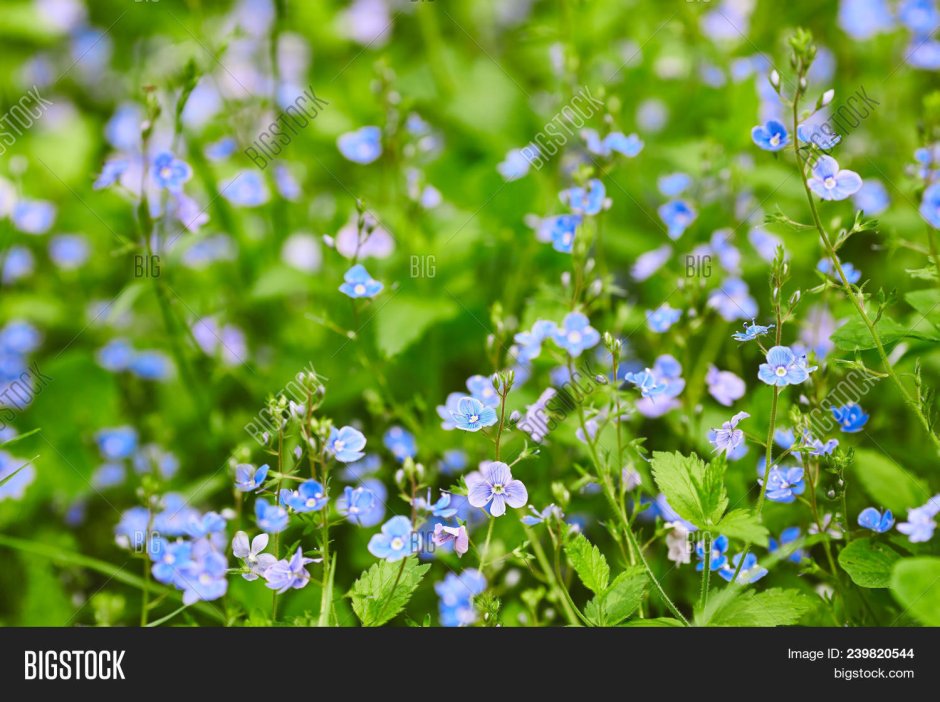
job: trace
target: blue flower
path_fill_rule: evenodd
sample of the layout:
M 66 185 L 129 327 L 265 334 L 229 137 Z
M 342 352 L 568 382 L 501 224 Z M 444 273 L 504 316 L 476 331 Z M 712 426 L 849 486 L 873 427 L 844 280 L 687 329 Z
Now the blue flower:
M 137 449 L 138 436 L 135 429 L 125 426 L 112 429 L 105 429 L 98 432 L 95 437 L 100 453 L 105 460 L 112 461 L 119 461 L 130 457 Z
M 563 191 L 559 195 L 561 202 L 569 206 L 574 214 L 591 215 L 596 215 L 603 209 L 606 193 L 605 187 L 601 180 L 595 178 L 590 180 L 585 187 L 576 186 Z
M 378 558 L 384 559 L 390 562 L 394 562 L 410 555 L 414 551 L 412 523 L 406 516 L 395 516 L 388 520 L 381 528 L 381 533 L 373 535 L 368 544 L 368 549 L 371 554 Z
M 181 569 L 189 565 L 191 561 L 192 544 L 187 541 L 166 542 L 165 540 L 155 541 L 150 553 L 150 557 L 153 562 L 151 570 L 153 576 L 159 583 L 182 586 Z
M 840 263 L 840 264 L 847 281 L 852 284 L 856 284 L 861 278 L 861 272 L 855 269 L 851 263 Z M 838 280 L 838 275 L 833 269 L 831 262 L 828 258 L 822 258 L 817 265 L 817 270 L 826 275 L 830 275 Z
M 249 541 L 247 533 L 243 531 L 237 531 L 231 544 L 233 555 L 243 561 L 249 572 L 242 572 L 243 579 L 250 581 L 257 580 L 259 576 L 263 576 L 266 570 L 277 562 L 276 556 L 263 552 L 269 541 L 269 535 L 262 532 Z
M 355 131 L 342 134 L 337 140 L 337 145 L 342 155 L 352 162 L 365 165 L 374 162 L 382 155 L 381 130 L 376 126 L 365 126 Z
M 265 464 L 256 469 L 253 465 L 247 464 L 238 464 L 235 469 L 235 485 L 238 490 L 242 492 L 252 492 L 258 490 L 263 484 L 267 476 L 269 469 L 269 465 Z
M 668 235 L 671 239 L 675 240 L 681 237 L 684 232 L 694 221 L 697 217 L 697 211 L 689 204 L 683 200 L 672 200 L 658 208 L 658 214 L 666 226 Z
M 569 214 L 550 217 L 544 219 L 541 226 L 545 228 L 551 240 L 553 248 L 557 251 L 564 253 L 571 253 L 578 226 L 579 226 L 582 220 L 581 215 L 573 215 Z
M 567 351 L 572 357 L 578 357 L 586 349 L 594 347 L 600 340 L 600 334 L 591 326 L 587 316 L 579 312 L 571 312 L 565 317 L 561 326 L 554 331 L 553 338 L 556 344 Z
M 657 272 L 669 259 L 673 251 L 671 245 L 665 244 L 665 245 L 644 253 L 638 256 L 630 272 L 631 276 L 635 281 L 640 282 L 645 281 Z
M 726 554 L 729 544 L 727 536 L 723 535 L 718 535 L 709 545 L 709 570 L 713 571 L 719 570 L 728 563 Z M 705 562 L 705 549 L 703 540 L 696 543 L 695 551 L 699 561 L 696 566 L 696 571 L 703 571 Z
M 103 489 L 116 486 L 122 484 L 126 478 L 126 467 L 121 463 L 105 463 L 98 467 L 92 477 L 92 485 L 97 489 Z
M 459 576 L 453 573 L 448 573 L 444 580 L 435 584 L 434 588 L 440 599 L 439 605 L 440 621 L 442 626 L 450 627 L 467 626 L 476 622 L 477 614 L 473 606 L 473 598 L 483 592 L 487 585 L 485 577 L 478 571 L 474 569 L 469 569 L 462 572 Z
M 497 170 L 505 181 L 509 182 L 517 180 L 527 175 L 534 159 L 539 158 L 539 150 L 532 145 L 528 145 L 521 149 L 513 149 L 508 152 L 504 160 L 497 165 Z
M 869 419 L 869 417 L 857 403 L 850 403 L 842 407 L 832 407 L 832 412 L 835 419 L 844 433 L 855 433 L 861 431 Z
M 255 504 L 255 510 L 256 520 L 259 528 L 268 533 L 278 533 L 287 528 L 289 517 L 287 511 L 281 506 L 271 504 L 265 499 L 259 498 Z
M 289 561 L 285 559 L 276 562 L 266 569 L 263 574 L 267 587 L 279 593 L 283 593 L 290 589 L 301 589 L 309 582 L 310 576 L 305 566 L 310 563 L 321 560 L 304 557 L 302 549 L 299 545 L 296 551 Z
M 51 227 L 56 214 L 56 208 L 52 203 L 44 201 L 24 200 L 17 201 L 12 211 L 11 218 L 17 230 L 34 235 L 42 235 Z
M 940 14 L 937 9 L 934 0 L 903 0 L 898 7 L 898 19 L 918 37 L 928 37 L 940 24 Z
M 833 201 L 844 200 L 859 191 L 862 186 L 862 180 L 858 173 L 850 170 L 840 169 L 837 161 L 829 156 L 821 156 L 812 168 L 812 174 L 807 183 L 811 190 L 824 200 Z
M 858 524 L 862 527 L 873 531 L 877 533 L 884 533 L 891 529 L 895 522 L 895 520 L 890 510 L 886 510 L 883 514 L 873 507 L 867 507 L 858 515 Z
M 759 368 L 758 377 L 761 381 L 769 385 L 781 386 L 800 384 L 807 380 L 810 373 L 816 370 L 816 366 L 808 367 L 805 355 L 798 356 L 787 346 L 774 346 L 767 352 L 766 363 L 761 364 Z
M 497 415 L 493 408 L 487 407 L 476 398 L 465 396 L 458 399 L 456 412 L 452 412 L 452 418 L 456 427 L 465 431 L 475 432 L 486 427 L 491 426 L 497 422 Z
M 98 190 L 105 188 L 115 183 L 126 172 L 130 165 L 130 163 L 127 159 L 120 158 L 113 159 L 105 163 L 101 173 L 93 184 L 93 189 Z
M 233 137 L 224 137 L 223 138 L 206 146 L 204 150 L 204 154 L 209 160 L 216 161 L 222 161 L 233 155 L 237 147 L 237 143 Z
M 362 451 L 366 443 L 366 439 L 360 431 L 350 426 L 345 426 L 338 430 L 333 426 L 325 449 L 339 461 L 345 463 L 349 463 L 357 461 L 365 455 Z
M 163 151 L 153 157 L 151 167 L 151 177 L 158 187 L 166 189 L 174 193 L 181 192 L 184 184 L 192 178 L 192 169 L 188 164 L 174 156 L 171 152 Z
M 305 481 L 295 490 L 281 489 L 279 495 L 280 503 L 299 513 L 318 511 L 328 504 L 328 498 L 322 484 L 315 480 L 311 479 Z
M 533 325 L 530 331 L 517 333 L 513 338 L 517 345 L 516 353 L 517 360 L 521 363 L 528 363 L 540 355 L 542 342 L 547 339 L 552 337 L 556 330 L 556 326 L 553 322 L 545 320 L 537 320 Z
M 657 186 L 661 194 L 667 197 L 676 197 L 686 190 L 692 184 L 692 179 L 687 173 L 680 172 L 660 176 L 657 181 Z
M 254 170 L 241 170 L 231 178 L 220 185 L 220 194 L 233 205 L 241 207 L 257 207 L 267 202 L 270 197 L 264 180 L 260 173 Z
M 303 193 L 295 177 L 287 167 L 281 164 L 277 164 L 274 169 L 274 179 L 278 191 L 286 200 L 293 201 L 297 201 Z
M 768 120 L 764 126 L 754 126 L 751 132 L 752 141 L 760 148 L 766 151 L 775 152 L 782 150 L 790 143 L 790 136 L 783 124 L 775 120 Z
M 0 330 L 0 349 L 12 354 L 24 355 L 34 351 L 40 344 L 42 337 L 38 330 L 30 323 L 23 321 L 12 321 Z
M 634 157 L 642 151 L 644 144 L 637 134 L 625 135 L 621 132 L 610 132 L 602 141 L 596 130 L 590 129 L 582 130 L 582 136 L 585 140 L 588 151 L 601 156 L 609 156 L 613 151 L 630 158 Z
M 489 461 L 481 464 L 480 470 L 471 472 L 465 478 L 468 502 L 474 507 L 488 511 L 494 517 L 505 515 L 507 503 L 510 507 L 517 508 L 525 506 L 528 500 L 527 490 L 522 481 L 513 478 L 510 467 L 505 463 L 498 461 Z
M 853 203 L 856 208 L 863 211 L 864 214 L 870 216 L 877 216 L 886 210 L 890 204 L 890 198 L 886 189 L 880 180 L 873 179 L 866 180 L 860 189 L 853 197 Z
M 183 601 L 187 606 L 199 601 L 211 601 L 223 596 L 227 590 L 227 561 L 225 557 L 213 549 L 209 542 L 202 540 L 193 544 L 192 554 L 193 558 L 186 566 L 180 569 L 180 581 L 176 583 L 178 588 L 183 589 Z
M 442 474 L 447 475 L 454 475 L 463 471 L 467 466 L 467 456 L 465 452 L 459 449 L 449 449 L 443 453 L 442 459 L 439 463 L 439 467 Z
M 437 502 L 431 503 L 431 492 L 429 487 L 427 495 L 427 498 L 420 497 L 416 497 L 413 504 L 417 511 L 426 512 L 430 513 L 433 517 L 437 517 L 443 519 L 449 519 L 457 514 L 457 509 L 452 506 L 452 493 L 441 491 L 441 495 Z
M 940 229 L 940 181 L 932 185 L 925 190 L 919 210 L 922 216 L 934 229 Z
M 758 566 L 756 554 L 748 553 L 745 557 L 737 578 L 739 584 L 749 584 L 753 583 L 767 575 L 768 569 Z M 743 554 L 736 554 L 733 558 L 731 563 L 727 563 L 720 569 L 719 574 L 726 582 L 731 582 L 741 560 Z
M 146 535 L 149 531 L 150 513 L 146 507 L 136 506 L 123 512 L 119 521 L 115 528 L 115 542 L 119 547 L 136 551 L 140 551 L 144 546 Z
M 839 6 L 838 22 L 840 27 L 848 34 L 858 40 L 868 39 L 880 32 L 890 29 L 894 24 L 894 19 L 886 0 L 842 0 Z
M 442 421 L 441 425 L 442 429 L 449 431 L 455 429 L 456 425 L 454 422 L 454 418 L 458 411 L 458 402 L 467 395 L 459 392 L 453 392 L 448 394 L 444 405 L 437 405 L 436 410 Z
M 785 503 L 791 503 L 805 491 L 805 484 L 803 480 L 804 468 L 794 467 L 792 468 L 772 468 L 767 479 L 766 498 L 772 502 Z M 763 477 L 757 481 L 763 486 Z
M 648 310 L 645 312 L 648 329 L 656 333 L 664 333 L 682 316 L 682 309 L 673 309 L 668 304 L 664 304 L 655 310 Z
M 164 354 L 158 351 L 151 350 L 138 352 L 134 354 L 128 367 L 128 370 L 140 378 L 147 380 L 163 380 L 167 378 L 171 375 L 173 367 L 168 357 Z
M 830 128 L 827 133 L 819 124 L 804 123 L 797 126 L 797 136 L 800 142 L 808 144 L 810 143 L 814 144 L 820 149 L 827 151 L 832 149 L 841 142 L 842 137 Z
M 385 513 L 385 509 L 382 499 L 369 487 L 364 485 L 354 488 L 345 486 L 343 495 L 337 499 L 336 504 L 337 511 L 349 521 L 363 527 L 373 527 L 381 521 Z M 374 482 L 382 485 L 377 481 L 369 481 L 370 484 Z
M 660 379 L 651 369 L 648 368 L 641 372 L 629 372 L 624 374 L 624 380 L 633 384 L 640 390 L 643 397 L 650 398 L 664 394 L 668 388 L 668 384 Z
M 531 503 L 528 507 L 531 514 L 523 516 L 521 520 L 526 526 L 533 526 L 544 522 L 555 516 L 558 520 L 564 519 L 564 514 L 561 509 L 556 506 L 552 503 L 539 512 Z
M 344 274 L 344 282 L 338 289 L 351 298 L 355 299 L 360 298 L 371 298 L 376 296 L 384 287 L 383 283 L 373 279 L 362 264 L 356 264 Z
M 935 496 L 924 506 L 908 510 L 907 521 L 897 524 L 897 530 L 908 536 L 909 541 L 913 543 L 920 543 L 928 541 L 932 538 L 936 527 L 935 517 L 940 511 L 940 495 Z
M 346 465 L 341 473 L 342 479 L 347 481 L 354 482 L 361 480 L 365 477 L 378 471 L 381 466 L 381 458 L 376 454 L 367 454 L 360 460 Z
M 722 282 L 722 286 L 711 293 L 707 302 L 707 307 L 716 310 L 722 318 L 728 321 L 754 319 L 758 313 L 757 303 L 749 293 L 749 288 L 743 280 L 736 278 L 729 278 Z
M 416 441 L 414 436 L 399 426 L 393 426 L 387 430 L 383 437 L 383 442 L 386 447 L 395 457 L 399 462 L 403 462 L 407 458 L 412 458 L 416 455 L 417 449 Z
M 729 407 L 737 400 L 744 396 L 746 389 L 746 383 L 739 377 L 730 371 L 722 371 L 713 365 L 709 365 L 705 380 L 710 395 L 718 402 L 724 406 Z
M 794 526 L 785 529 L 780 533 L 779 541 L 771 537 L 768 541 L 768 548 L 769 552 L 773 553 L 795 541 L 800 537 L 801 531 L 799 527 Z M 798 564 L 806 557 L 806 553 L 804 549 L 797 549 L 786 559 L 792 562 Z
M 56 236 L 51 239 L 49 246 L 49 256 L 55 265 L 64 270 L 73 270 L 82 266 L 87 260 L 89 256 L 89 247 L 87 239 L 81 235 L 64 234 Z

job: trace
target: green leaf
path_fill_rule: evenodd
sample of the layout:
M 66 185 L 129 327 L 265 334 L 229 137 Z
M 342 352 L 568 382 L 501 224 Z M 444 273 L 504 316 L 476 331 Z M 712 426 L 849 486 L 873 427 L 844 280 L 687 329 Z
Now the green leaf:
M 841 567 L 845 570 L 856 585 L 867 588 L 888 588 L 890 583 L 892 567 L 902 556 L 885 544 L 866 538 L 861 538 L 851 542 L 839 552 L 838 561 Z
M 40 432 L 42 429 L 37 427 L 27 432 L 15 436 L 3 442 L 0 442 L 0 448 L 6 448 L 22 441 Z
M 765 547 L 767 546 L 769 534 L 767 529 L 761 524 L 759 518 L 749 509 L 736 509 L 723 516 L 715 528 L 718 533 L 750 543 Z
M 419 565 L 417 557 L 409 557 L 400 563 L 390 563 L 384 560 L 375 564 L 356 581 L 349 593 L 354 611 L 364 626 L 369 627 L 381 626 L 397 615 L 405 606 L 420 583 L 431 564 Z
M 860 318 L 854 318 L 842 326 L 833 334 L 831 338 L 839 349 L 849 351 L 874 349 L 875 345 L 868 328 Z M 875 326 L 883 344 L 888 345 L 904 339 L 913 339 L 925 341 L 940 341 L 940 336 L 919 332 L 901 324 L 886 316 L 882 316 Z
M 644 596 L 648 582 L 647 574 L 642 567 L 636 566 L 625 571 L 617 576 L 606 591 L 595 596 L 585 607 L 584 613 L 587 619 L 592 623 L 598 626 L 615 626 L 631 615 L 639 606 Z
M 905 300 L 922 316 L 936 326 L 940 326 L 940 290 L 932 288 L 909 292 L 905 294 Z
M 906 611 L 923 624 L 929 626 L 940 626 L 940 558 L 930 557 L 900 559 L 895 565 L 891 577 L 890 588 L 896 600 L 904 607 Z
M 708 604 L 718 603 L 706 621 L 713 626 L 779 626 L 795 624 L 810 608 L 810 601 L 798 591 L 774 588 L 758 593 L 753 590 L 742 591 L 737 596 L 729 598 L 716 598 Z
M 597 547 L 591 544 L 583 534 L 578 533 L 565 543 L 565 552 L 571 565 L 577 573 L 583 584 L 595 594 L 603 593 L 609 585 L 610 568 L 604 556 Z
M 706 465 L 696 454 L 685 456 L 678 453 L 654 452 L 651 463 L 654 480 L 672 508 L 683 518 L 703 529 L 713 529 L 720 520 L 728 504 L 728 498 L 724 483 L 725 464 L 723 460 L 715 461 Z
M 634 619 L 621 625 L 623 626 L 632 627 L 685 627 L 686 625 L 678 619 L 667 617 L 657 617 L 659 618 Z
M 408 297 L 398 294 L 384 301 L 380 297 L 375 304 L 379 307 L 376 312 L 377 343 L 380 350 L 388 357 L 397 355 L 419 340 L 428 328 L 439 322 L 453 318 L 458 310 L 457 305 L 449 299 L 438 297 L 419 298 L 415 297 Z M 369 316 L 370 312 L 366 310 L 365 315 Z
M 259 276 L 250 290 L 249 297 L 254 300 L 260 300 L 306 294 L 312 289 L 312 278 L 308 275 L 295 269 L 284 266 L 276 266 L 267 270 Z
M 930 496 L 927 484 L 920 478 L 912 474 L 881 453 L 868 449 L 858 449 L 855 453 L 854 471 L 857 478 L 876 505 L 884 506 L 896 513 L 901 513 L 908 509 L 925 503 Z

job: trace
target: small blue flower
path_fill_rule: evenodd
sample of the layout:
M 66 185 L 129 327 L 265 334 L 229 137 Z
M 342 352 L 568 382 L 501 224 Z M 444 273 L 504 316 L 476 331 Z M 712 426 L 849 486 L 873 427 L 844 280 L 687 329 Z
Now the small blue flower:
M 474 397 L 465 396 L 458 399 L 456 411 L 451 414 L 456 427 L 465 431 L 475 432 L 497 423 L 497 416 L 494 409 L 486 406 Z
M 363 527 L 369 527 L 374 526 L 382 520 L 385 510 L 382 501 L 374 491 L 365 486 L 351 487 L 346 485 L 343 495 L 336 502 L 337 511 L 349 521 Z
M 767 575 L 768 569 L 758 566 L 756 554 L 748 553 L 745 557 L 736 581 L 741 585 L 753 583 Z M 731 582 L 742 558 L 743 554 L 736 554 L 730 563 L 726 563 L 718 573 L 726 582 Z
M 451 493 L 442 491 L 440 497 L 437 502 L 431 502 L 431 492 L 429 487 L 426 499 L 423 497 L 416 497 L 413 504 L 416 510 L 429 513 L 431 516 L 443 519 L 449 519 L 457 514 L 457 509 L 451 505 L 452 501 L 452 497 Z
M 769 552 L 773 553 L 795 541 L 800 537 L 801 531 L 799 527 L 794 526 L 785 529 L 781 532 L 779 540 L 772 538 L 768 539 L 768 548 Z M 786 559 L 792 562 L 798 564 L 806 557 L 806 553 L 804 549 L 797 549 Z
M 940 229 L 940 181 L 932 185 L 925 190 L 919 210 L 922 216 L 934 229 Z
M 163 151 L 153 157 L 151 167 L 151 177 L 158 187 L 166 189 L 174 193 L 181 192 L 184 184 L 192 178 L 192 169 L 188 164 L 174 156 L 171 152 Z
M 345 426 L 338 430 L 333 426 L 325 449 L 339 461 L 349 463 L 357 461 L 365 455 L 362 451 L 366 443 L 366 439 L 360 431 L 350 426 Z
M 116 158 L 105 163 L 101 173 L 93 184 L 93 190 L 99 190 L 105 188 L 117 182 L 130 166 L 130 162 L 126 159 L 122 158 Z
M 666 392 L 668 388 L 668 384 L 660 379 L 651 369 L 648 368 L 641 372 L 629 372 L 624 374 L 624 380 L 633 384 L 640 390 L 643 397 L 648 398 L 653 398 Z
M 729 545 L 728 538 L 724 535 L 718 535 L 709 545 L 709 571 L 715 571 L 719 570 L 728 563 L 726 553 Z M 696 566 L 696 571 L 703 571 L 705 562 L 705 548 L 703 540 L 696 543 L 695 551 L 699 561 Z
M 816 366 L 808 367 L 805 356 L 797 356 L 788 346 L 774 346 L 767 352 L 766 363 L 760 364 L 758 378 L 766 384 L 778 386 L 794 385 L 802 383 L 808 379 L 810 373 L 816 370 Z
M 760 148 L 766 151 L 775 152 L 782 150 L 790 143 L 790 137 L 788 132 L 783 124 L 775 120 L 769 120 L 764 126 L 755 126 L 751 132 L 752 141 Z
M 517 345 L 516 352 L 517 360 L 521 363 L 528 363 L 539 356 L 541 352 L 541 347 L 544 340 L 551 338 L 556 330 L 556 326 L 553 322 L 545 320 L 537 320 L 533 325 L 530 331 L 517 333 L 513 338 Z
M 683 193 L 692 184 L 692 179 L 687 173 L 680 172 L 660 176 L 657 181 L 657 186 L 661 194 L 667 197 L 673 198 Z
M 83 235 L 67 234 L 52 237 L 49 246 L 49 252 L 50 258 L 57 267 L 64 270 L 74 270 L 82 266 L 87 260 L 89 256 L 89 245 L 87 240 Z
M 596 130 L 586 129 L 582 131 L 582 136 L 585 140 L 588 151 L 601 156 L 609 156 L 613 152 L 619 153 L 629 158 L 633 158 L 643 150 L 644 143 L 637 134 L 625 135 L 621 132 L 610 132 L 602 141 Z
M 584 350 L 594 347 L 600 342 L 600 333 L 591 326 L 587 316 L 579 312 L 571 312 L 565 317 L 561 326 L 555 330 L 553 337 L 556 344 L 567 351 L 572 357 L 579 357 Z
M 738 278 L 729 278 L 723 281 L 722 285 L 711 293 L 707 302 L 707 307 L 716 310 L 722 318 L 729 322 L 741 319 L 754 319 L 758 313 L 757 303 L 749 293 L 749 289 L 746 283 Z
M 548 217 L 544 219 L 541 226 L 546 228 L 554 249 L 563 253 L 571 253 L 576 235 L 577 229 L 583 219 L 580 215 L 560 215 L 552 217 Z
M 191 563 L 192 544 L 186 541 L 166 542 L 162 540 L 154 543 L 154 547 L 150 549 L 150 557 L 153 562 L 151 569 L 154 579 L 161 583 L 175 586 L 182 582 L 180 571 Z
M 374 162 L 382 155 L 381 130 L 376 126 L 365 126 L 355 131 L 342 134 L 337 140 L 337 145 L 342 155 L 352 162 L 365 165 Z
M 169 358 L 164 354 L 158 351 L 142 351 L 134 354 L 128 367 L 128 370 L 138 377 L 147 380 L 162 380 L 166 379 L 171 375 L 173 366 Z
M 44 201 L 20 200 L 14 205 L 11 218 L 17 230 L 28 234 L 39 235 L 46 233 L 51 226 L 56 214 L 56 208 L 52 203 Z
M 30 323 L 23 321 L 10 321 L 0 332 L 0 349 L 11 354 L 23 355 L 32 352 L 39 346 L 42 337 L 38 330 Z
M 186 534 L 195 539 L 204 537 L 214 534 L 224 532 L 226 525 L 226 521 L 222 516 L 215 512 L 211 511 L 205 514 L 194 514 L 188 521 L 186 525 Z
M 804 123 L 798 126 L 797 132 L 797 136 L 800 142 L 808 144 L 810 143 L 814 144 L 820 149 L 827 151 L 832 149 L 841 142 L 842 137 L 830 128 L 828 132 L 823 130 L 819 125 Z
M 857 403 L 850 403 L 842 407 L 833 407 L 832 412 L 835 419 L 844 433 L 855 433 L 861 431 L 870 418 Z
M 794 467 L 792 468 L 772 468 L 767 479 L 766 499 L 775 502 L 787 504 L 793 502 L 797 496 L 802 494 L 806 488 L 803 480 L 804 468 Z M 763 486 L 763 477 L 757 481 Z
M 840 264 L 847 281 L 852 284 L 857 284 L 861 277 L 861 272 L 855 269 L 851 263 L 846 262 Z M 827 258 L 822 258 L 817 265 L 817 270 L 826 275 L 830 275 L 838 280 L 838 275 L 833 269 L 831 261 Z
M 658 214 L 666 226 L 668 235 L 671 239 L 675 240 L 681 237 L 685 230 L 694 222 L 697 217 L 697 211 L 689 204 L 683 200 L 672 200 L 658 208 Z
M 458 404 L 465 394 L 458 392 L 453 392 L 448 394 L 444 405 L 439 405 L 435 408 L 442 421 L 441 424 L 442 429 L 450 431 L 456 428 L 454 421 L 454 417 L 458 412 Z
M 713 365 L 709 365 L 705 380 L 710 395 L 718 402 L 724 406 L 729 407 L 737 400 L 744 396 L 746 389 L 746 384 L 740 377 L 730 371 L 722 371 Z
M 381 528 L 381 533 L 373 535 L 368 544 L 368 551 L 376 557 L 390 562 L 394 562 L 410 555 L 414 551 L 412 523 L 406 516 L 395 516 L 388 520 Z
M 258 526 L 262 531 L 269 533 L 278 533 L 287 528 L 289 518 L 288 513 L 283 507 L 277 505 L 273 505 L 263 498 L 259 498 L 255 504 L 255 513 Z
M 473 397 L 479 400 L 485 405 L 489 407 L 498 407 L 500 404 L 500 397 L 495 388 L 493 382 L 493 378 L 480 375 L 474 375 L 467 379 L 466 386 Z
M 895 522 L 895 520 L 890 510 L 886 510 L 883 514 L 873 507 L 867 507 L 859 514 L 858 523 L 861 527 L 871 530 L 877 533 L 884 533 L 891 529 Z
M 383 435 L 383 442 L 386 447 L 395 457 L 399 462 L 403 462 L 408 458 L 412 458 L 416 455 L 417 449 L 416 441 L 414 436 L 399 426 L 393 426 Z
M 561 521 L 565 516 L 561 509 L 556 506 L 552 503 L 539 512 L 531 503 L 528 507 L 531 514 L 523 516 L 521 520 L 526 526 L 533 526 L 544 522 L 554 517 Z
M 339 290 L 351 298 L 355 299 L 360 298 L 372 298 L 381 292 L 384 287 L 383 283 L 373 279 L 362 264 L 356 264 L 344 274 L 344 283 L 339 286 Z
M 924 506 L 908 510 L 907 521 L 897 524 L 897 530 L 908 536 L 909 541 L 913 543 L 920 543 L 928 541 L 932 538 L 937 525 L 935 519 L 940 509 L 940 495 L 934 497 Z
M 655 310 L 648 310 L 645 312 L 648 329 L 656 333 L 664 333 L 682 316 L 682 309 L 673 309 L 668 304 L 664 304 Z
M 870 179 L 865 181 L 861 188 L 853 197 L 853 203 L 856 208 L 863 211 L 864 214 L 870 216 L 878 216 L 887 209 L 890 204 L 890 198 L 886 189 L 881 181 L 874 179 Z
M 279 593 L 283 593 L 290 589 L 301 589 L 309 582 L 310 576 L 305 566 L 310 563 L 317 562 L 322 559 L 315 559 L 304 557 L 302 548 L 299 546 L 289 561 L 285 559 L 276 562 L 266 569 L 263 574 L 267 587 Z
M 812 169 L 812 176 L 806 181 L 811 190 L 824 200 L 833 201 L 844 200 L 859 191 L 862 186 L 862 180 L 858 173 L 845 169 L 840 169 L 837 161 L 829 156 L 821 156 Z
M 233 155 L 237 147 L 237 143 L 233 137 L 224 137 L 223 138 L 206 146 L 204 150 L 204 154 L 209 160 L 216 161 L 222 161 Z
M 469 569 L 462 572 L 459 576 L 454 573 L 448 573 L 444 580 L 435 584 L 434 588 L 440 599 L 439 608 L 441 625 L 447 627 L 469 626 L 477 621 L 477 614 L 473 604 L 473 598 L 483 592 L 487 585 L 485 577 L 478 571 L 474 569 Z
M 177 587 L 183 590 L 183 604 L 190 605 L 198 601 L 211 601 L 223 596 L 227 590 L 227 559 L 215 550 L 209 542 L 202 540 L 193 544 L 192 559 L 186 566 L 180 569 L 180 582 L 176 583 Z
M 257 207 L 269 201 L 269 193 L 263 177 L 257 170 L 241 170 L 231 178 L 220 185 L 220 194 L 233 205 L 240 207 Z
M 898 7 L 898 19 L 918 37 L 928 37 L 940 24 L 940 15 L 935 4 L 935 0 L 903 0 Z
M 532 161 L 540 157 L 539 150 L 531 144 L 521 149 L 513 149 L 508 152 L 504 160 L 497 165 L 497 170 L 506 182 L 510 182 L 520 179 L 528 174 Z
M 597 178 L 589 180 L 586 187 L 573 187 L 563 191 L 559 195 L 561 202 L 569 206 L 574 214 L 591 215 L 597 215 L 603 208 L 606 195 L 605 185 Z
M 119 461 L 130 457 L 137 449 L 138 436 L 135 429 L 125 426 L 117 428 L 101 430 L 96 435 L 96 440 L 100 453 L 105 460 L 112 461 Z
M 299 513 L 318 511 L 328 504 L 328 498 L 322 484 L 315 480 L 305 480 L 296 490 L 281 489 L 279 495 L 280 503 Z
M 775 325 L 772 324 L 767 326 L 758 325 L 752 321 L 752 325 L 748 325 L 745 321 L 744 326 L 744 332 L 735 332 L 732 336 L 735 340 L 744 342 L 756 339 L 760 336 L 767 334 Z
M 454 475 L 463 471 L 468 466 L 468 461 L 466 453 L 459 449 L 449 449 L 443 453 L 439 466 L 442 474 L 447 475 Z

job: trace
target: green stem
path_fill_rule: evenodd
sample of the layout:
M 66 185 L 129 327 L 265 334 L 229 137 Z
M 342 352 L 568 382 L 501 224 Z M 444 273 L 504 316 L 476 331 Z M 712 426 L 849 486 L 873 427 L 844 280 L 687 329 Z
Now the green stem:
M 580 626 L 580 622 L 576 613 L 576 607 L 572 606 L 570 595 L 565 587 L 563 582 L 558 579 L 539 541 L 529 526 L 523 526 L 531 544 L 537 560 L 546 578 L 550 583 L 552 588 L 569 624 L 573 626 Z
M 491 539 L 496 518 L 490 516 L 487 532 L 483 549 L 480 556 L 480 562 L 479 569 L 481 573 L 484 573 L 486 563 L 489 553 Z
M 704 559 L 700 598 L 702 611 L 704 611 L 707 604 L 709 587 L 710 571 L 710 558 L 712 545 L 709 541 L 709 533 L 703 534 L 703 542 Z

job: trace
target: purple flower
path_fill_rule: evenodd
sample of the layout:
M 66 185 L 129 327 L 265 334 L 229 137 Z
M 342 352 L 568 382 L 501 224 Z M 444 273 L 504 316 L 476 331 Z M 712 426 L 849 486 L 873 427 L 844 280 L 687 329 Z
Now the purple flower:
M 498 517 L 505 513 L 507 502 L 510 507 L 517 508 L 523 507 L 527 503 L 528 497 L 527 490 L 522 482 L 512 477 L 510 467 L 505 463 L 497 461 L 482 463 L 480 471 L 474 471 L 466 476 L 466 482 L 468 490 L 468 501 L 472 506 L 483 509 L 488 508 L 491 516 Z
M 469 541 L 466 527 L 462 525 L 458 527 L 450 527 L 440 523 L 436 523 L 432 537 L 434 544 L 441 546 L 453 541 L 456 553 L 461 556 L 467 552 L 469 548 Z
M 807 182 L 811 190 L 824 200 L 834 201 L 843 200 L 858 192 L 862 186 L 862 180 L 858 173 L 850 170 L 840 169 L 836 160 L 829 156 L 821 156 L 813 167 L 812 174 Z
M 241 573 L 244 579 L 250 581 L 256 580 L 259 576 L 263 576 L 266 570 L 277 562 L 276 556 L 263 552 L 269 541 L 269 535 L 263 532 L 254 537 L 249 544 L 248 535 L 243 531 L 237 531 L 232 542 L 232 551 L 234 556 L 243 561 L 249 572 Z
M 790 348 L 783 346 L 774 346 L 767 353 L 766 362 L 760 365 L 758 375 L 759 379 L 769 385 L 782 386 L 799 384 L 808 379 L 810 373 L 816 370 L 816 366 L 808 367 L 805 355 L 797 356 Z
M 746 412 L 740 412 L 732 416 L 729 421 L 724 422 L 720 428 L 714 430 L 714 437 L 709 440 L 715 447 L 715 451 L 720 453 L 724 452 L 727 456 L 737 449 L 744 441 L 744 435 L 743 431 L 736 428 L 739 422 L 751 416 Z
M 720 371 L 715 365 L 710 365 L 706 375 L 706 382 L 709 392 L 715 400 L 726 407 L 731 405 L 745 394 L 746 386 L 743 380 L 735 374 L 729 371 Z
M 631 270 L 631 276 L 635 281 L 640 282 L 645 281 L 657 272 L 669 259 L 672 254 L 673 250 L 670 245 L 666 244 L 665 245 L 642 254 L 637 258 Z
M 310 576 L 305 567 L 308 563 L 317 562 L 323 559 L 304 558 L 302 548 L 298 546 L 297 550 L 290 560 L 283 559 L 276 562 L 266 569 L 264 573 L 267 587 L 279 593 L 283 593 L 292 588 L 301 589 L 309 582 Z

